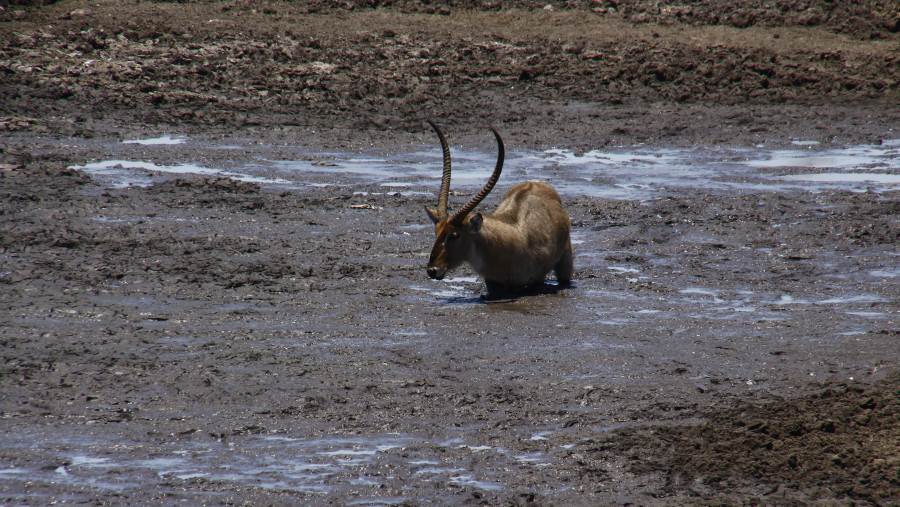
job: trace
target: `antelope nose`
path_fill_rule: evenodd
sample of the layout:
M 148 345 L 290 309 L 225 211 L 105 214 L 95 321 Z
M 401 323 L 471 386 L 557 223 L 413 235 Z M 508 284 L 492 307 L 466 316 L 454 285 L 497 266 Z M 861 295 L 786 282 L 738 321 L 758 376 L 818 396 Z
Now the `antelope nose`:
M 439 268 L 435 267 L 428 267 L 427 270 L 428 276 L 433 279 L 441 280 L 445 276 L 445 271 Z

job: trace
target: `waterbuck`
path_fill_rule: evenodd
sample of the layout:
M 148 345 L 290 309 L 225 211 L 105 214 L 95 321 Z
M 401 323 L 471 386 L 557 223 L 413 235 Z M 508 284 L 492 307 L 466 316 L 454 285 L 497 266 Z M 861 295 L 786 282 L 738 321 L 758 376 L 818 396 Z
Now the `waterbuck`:
M 443 154 L 443 171 L 437 210 L 425 208 L 435 227 L 435 240 L 427 267 L 429 277 L 440 280 L 451 270 L 466 262 L 485 279 L 489 297 L 543 284 L 546 275 L 553 269 L 560 285 L 569 285 L 573 272 L 573 256 L 569 231 L 570 220 L 558 194 L 550 184 L 536 181 L 521 182 L 511 187 L 493 215 L 471 212 L 491 191 L 498 180 L 504 163 L 505 151 L 500 134 L 491 127 L 498 144 L 498 157 L 495 169 L 483 189 L 470 201 L 451 216 L 447 211 L 451 176 L 451 162 L 448 144 L 441 130 L 429 120 L 440 141 Z

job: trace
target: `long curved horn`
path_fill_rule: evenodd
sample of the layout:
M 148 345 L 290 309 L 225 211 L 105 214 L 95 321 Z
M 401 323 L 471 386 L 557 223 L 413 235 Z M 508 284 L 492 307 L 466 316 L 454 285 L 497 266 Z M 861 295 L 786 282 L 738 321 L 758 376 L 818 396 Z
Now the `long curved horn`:
M 438 209 L 438 218 L 442 220 L 448 216 L 448 204 L 451 174 L 451 161 L 449 147 L 444 135 L 435 123 L 429 119 L 427 121 L 438 135 L 443 153 L 443 172 L 439 194 Z
M 504 145 L 500 135 L 492 126 L 491 129 L 495 136 L 498 144 L 498 159 L 494 170 L 488 181 L 483 188 L 470 202 L 460 209 L 450 218 L 449 223 L 453 225 L 460 225 L 463 218 L 469 214 L 491 191 L 496 183 L 499 179 L 503 166 L 505 155 Z

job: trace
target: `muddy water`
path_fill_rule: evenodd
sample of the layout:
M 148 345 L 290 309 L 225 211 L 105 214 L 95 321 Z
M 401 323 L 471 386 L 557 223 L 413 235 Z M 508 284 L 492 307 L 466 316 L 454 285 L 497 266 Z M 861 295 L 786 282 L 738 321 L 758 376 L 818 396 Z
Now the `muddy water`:
M 820 148 L 817 141 L 793 141 L 794 149 L 772 148 L 762 145 L 752 148 L 695 147 L 691 148 L 656 148 L 641 146 L 582 152 L 560 149 L 507 152 L 503 178 L 511 180 L 540 179 L 552 182 L 562 195 L 634 200 L 657 197 L 668 190 L 677 191 L 691 188 L 735 192 L 843 189 L 855 191 L 891 189 L 900 182 L 900 138 L 873 145 Z M 440 161 L 440 151 L 408 151 L 386 158 L 344 153 L 298 152 L 300 160 L 274 160 L 267 158 L 267 152 L 276 147 L 215 144 L 168 135 L 157 138 L 130 140 L 121 143 L 148 146 L 168 146 L 191 142 L 207 150 L 256 151 L 256 161 L 228 170 L 191 163 L 159 164 L 142 160 L 104 160 L 74 167 L 116 187 L 150 184 L 152 175 L 169 174 L 217 175 L 250 182 L 291 187 L 377 184 L 388 192 L 419 192 L 428 196 L 433 190 L 434 168 Z M 484 175 L 494 164 L 494 153 L 471 150 L 454 150 L 454 187 L 469 189 L 483 185 Z
M 122 389 L 83 393 L 70 403 L 89 407 L 43 423 L 12 426 L 2 437 L 1 473 L 6 497 L 18 502 L 73 501 L 134 495 L 226 502 L 242 487 L 244 499 L 297 498 L 385 503 L 430 499 L 503 498 L 529 493 L 561 501 L 583 498 L 586 483 L 610 499 L 636 498 L 662 483 L 630 473 L 624 456 L 604 456 L 600 441 L 622 428 L 696 422 L 705 408 L 739 397 L 774 398 L 799 394 L 825 380 L 874 379 L 899 359 L 894 335 L 900 302 L 900 256 L 889 240 L 853 227 L 880 219 L 895 228 L 891 214 L 855 216 L 855 209 L 895 198 L 900 170 L 900 142 L 826 149 L 801 140 L 786 148 L 658 148 L 641 146 L 576 153 L 565 150 L 511 151 L 501 183 L 530 178 L 548 179 L 559 188 L 572 214 L 577 273 L 575 287 L 561 290 L 551 282 L 538 294 L 487 304 L 480 297 L 482 282 L 465 269 L 442 281 L 428 280 L 422 268 L 431 238 L 421 206 L 432 201 L 440 152 L 412 147 L 391 153 L 319 153 L 250 143 L 165 136 L 104 145 L 109 156 L 75 166 L 105 188 L 137 200 L 155 185 L 173 194 L 186 190 L 161 185 L 175 177 L 220 176 L 262 186 L 262 207 L 245 206 L 238 188 L 236 204 L 191 205 L 190 195 L 145 207 L 99 206 L 82 216 L 91 227 L 149 230 L 165 241 L 223 236 L 252 245 L 225 260 L 220 273 L 202 277 L 217 265 L 170 266 L 171 273 L 193 273 L 197 283 L 174 280 L 155 285 L 130 271 L 115 281 L 104 280 L 81 298 L 48 304 L 54 311 L 20 310 L 14 325 L 52 335 L 98 336 L 124 325 L 133 326 L 115 353 L 134 356 L 125 365 L 94 373 L 125 381 Z M 489 150 L 455 150 L 454 189 L 466 195 L 481 185 L 494 156 Z M 225 290 L 218 281 L 248 262 L 298 264 L 302 270 Z M 255 212 L 276 208 L 281 192 L 318 199 L 302 211 Z M 140 381 L 144 361 L 153 357 L 153 378 Z M 78 383 L 63 374 L 58 383 Z

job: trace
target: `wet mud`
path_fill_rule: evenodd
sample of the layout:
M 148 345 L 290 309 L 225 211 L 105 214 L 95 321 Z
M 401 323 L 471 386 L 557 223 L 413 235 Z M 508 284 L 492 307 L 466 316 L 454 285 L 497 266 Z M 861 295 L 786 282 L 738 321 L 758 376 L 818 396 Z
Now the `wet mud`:
M 900 323 L 900 213 L 896 98 L 897 36 L 889 3 L 840 24 L 828 9 L 723 19 L 709 2 L 680 17 L 647 8 L 503 9 L 453 6 L 446 12 L 411 2 L 372 11 L 306 3 L 118 3 L 61 1 L 45 7 L 7 6 L 3 14 L 2 159 L 0 163 L 0 499 L 9 504 L 89 503 L 324 504 L 523 504 L 896 503 L 900 497 Z M 514 181 L 540 177 L 558 186 L 572 220 L 576 284 L 488 303 L 482 281 L 464 268 L 438 283 L 424 273 L 433 231 L 422 207 L 436 205 L 440 154 L 423 116 L 440 120 L 457 158 L 451 207 L 478 189 L 493 163 L 492 123 L 505 137 L 509 161 L 496 191 L 480 207 L 489 212 Z M 711 54 L 723 67 L 702 67 Z

